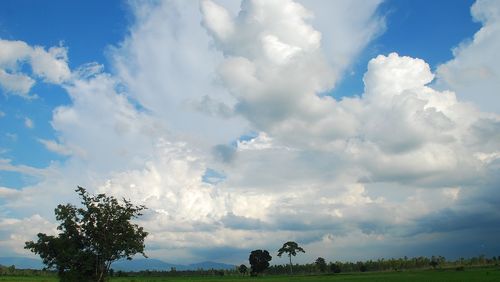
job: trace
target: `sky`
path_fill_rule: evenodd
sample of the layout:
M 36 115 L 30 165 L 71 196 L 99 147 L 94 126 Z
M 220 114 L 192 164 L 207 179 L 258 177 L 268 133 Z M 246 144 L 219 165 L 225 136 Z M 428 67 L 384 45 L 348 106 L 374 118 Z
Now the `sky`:
M 36 256 L 23 249 L 25 241 L 35 239 L 37 232 L 58 233 L 53 211 L 58 203 L 79 203 L 75 190 L 78 184 L 93 193 L 104 193 L 149 207 L 146 213 L 136 221 L 150 233 L 146 240 L 147 256 L 173 263 L 192 263 L 208 260 L 236 264 L 245 263 L 252 249 L 269 249 L 275 264 L 285 264 L 287 259 L 275 257 L 277 251 L 285 241 L 295 241 L 307 251 L 295 259 L 302 264 L 323 256 L 327 261 L 441 255 L 451 259 L 476 255 L 499 256 L 500 212 L 500 56 L 500 2 L 492 0 L 466 1 L 367 0 L 331 1 L 254 0 L 150 1 L 9 1 L 0 1 L 0 244 L 1 256 Z

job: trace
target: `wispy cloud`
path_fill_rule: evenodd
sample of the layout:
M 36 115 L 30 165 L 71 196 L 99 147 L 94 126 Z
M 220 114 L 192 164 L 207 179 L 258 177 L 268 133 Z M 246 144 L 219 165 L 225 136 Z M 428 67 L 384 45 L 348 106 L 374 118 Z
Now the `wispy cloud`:
M 5 135 L 9 140 L 14 142 L 17 141 L 18 137 L 18 135 L 14 133 L 7 132 L 6 134 L 5 132 Z
M 72 150 L 66 146 L 56 142 L 52 140 L 40 139 L 38 139 L 39 142 L 45 146 L 48 150 L 56 153 L 62 155 L 68 156 L 72 154 L 73 152 L 73 150 Z
M 29 129 L 33 129 L 35 125 L 34 124 L 33 120 L 27 117 L 24 118 L 24 123 L 25 127 Z
M 4 159 L 0 158 L 0 171 L 8 171 L 15 172 L 31 176 L 42 177 L 44 177 L 48 175 L 49 171 L 45 169 L 41 169 L 25 165 L 16 165 L 12 164 L 10 159 Z

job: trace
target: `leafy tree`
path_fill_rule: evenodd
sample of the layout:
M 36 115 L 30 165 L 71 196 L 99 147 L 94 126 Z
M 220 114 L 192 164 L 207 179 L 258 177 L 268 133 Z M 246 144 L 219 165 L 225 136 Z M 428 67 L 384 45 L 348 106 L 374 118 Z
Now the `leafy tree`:
M 242 274 L 243 274 L 243 275 L 247 273 L 248 269 L 246 265 L 242 264 L 238 267 L 238 271 Z
M 305 253 L 304 249 L 300 247 L 299 247 L 297 243 L 292 241 L 287 241 L 289 242 L 284 243 L 282 247 L 278 250 L 278 256 L 281 257 L 283 253 L 287 253 L 289 257 L 290 265 L 290 274 L 292 274 L 292 262 L 291 258 L 292 256 L 296 256 L 297 252 L 301 252 Z
M 315 262 L 315 264 L 317 267 L 321 272 L 325 272 L 327 268 L 327 264 L 324 258 L 320 257 L 318 257 Z
M 142 215 L 141 211 L 147 207 L 133 205 L 130 201 L 123 199 L 123 203 L 119 203 L 114 197 L 110 197 L 103 194 L 89 195 L 84 188 L 79 187 L 75 191 L 81 196 L 83 208 L 78 208 L 70 204 L 58 205 L 55 211 L 56 219 L 61 222 L 57 229 L 61 232 L 56 236 L 39 233 L 37 242 L 30 241 L 25 243 L 25 248 L 39 255 L 48 268 L 56 269 L 61 280 L 77 282 L 90 281 L 104 281 L 109 272 L 112 262 L 124 258 L 129 260 L 137 253 L 141 253 L 144 257 L 144 240 L 148 233 L 136 224 L 132 224 L 130 220 Z
M 252 251 L 249 257 L 249 262 L 251 266 L 251 276 L 255 276 L 259 273 L 263 272 L 265 270 L 269 267 L 269 263 L 272 259 L 272 258 L 267 250 L 255 250 L 253 251 Z
M 340 273 L 341 271 L 341 263 L 339 262 L 334 262 L 336 263 L 331 263 L 330 266 L 330 271 L 334 273 Z

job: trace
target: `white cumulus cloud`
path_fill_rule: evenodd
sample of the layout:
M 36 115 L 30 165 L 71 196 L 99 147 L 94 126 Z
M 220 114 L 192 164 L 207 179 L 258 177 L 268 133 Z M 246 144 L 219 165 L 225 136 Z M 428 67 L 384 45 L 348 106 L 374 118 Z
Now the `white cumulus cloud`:
M 33 47 L 22 41 L 13 41 L 0 39 L 0 86 L 8 93 L 20 96 L 26 98 L 33 98 L 37 97 L 29 93 L 36 81 L 35 78 L 40 78 L 47 82 L 55 84 L 60 84 L 67 81 L 71 78 L 71 72 L 68 66 L 67 49 L 64 47 L 52 47 L 47 50 L 39 45 Z M 32 72 L 27 74 L 20 70 L 23 64 L 30 64 Z

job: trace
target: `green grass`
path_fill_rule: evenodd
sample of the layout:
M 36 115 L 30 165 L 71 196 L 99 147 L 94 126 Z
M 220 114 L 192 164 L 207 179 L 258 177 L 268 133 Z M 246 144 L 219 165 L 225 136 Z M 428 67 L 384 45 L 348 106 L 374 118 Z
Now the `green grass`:
M 171 277 L 162 278 L 148 277 L 133 277 L 113 278 L 110 282 L 216 282 L 220 281 L 225 282 L 263 281 L 276 282 L 311 282 L 316 281 L 320 282 L 335 281 L 347 281 L 351 282 L 358 281 L 374 282 L 417 281 L 439 282 L 443 281 L 464 282 L 500 281 L 500 268 L 479 268 L 477 269 L 466 269 L 465 271 L 445 270 L 434 270 L 413 271 L 391 272 L 353 273 L 330 275 L 304 276 L 272 276 L 250 277 L 225 276 L 223 277 Z M 54 282 L 59 281 L 54 277 L 16 277 L 0 276 L 0 281 L 25 282 Z
M 30 276 L 0 276 L 0 281 L 19 282 L 56 282 L 59 280 L 55 277 L 50 277 Z

